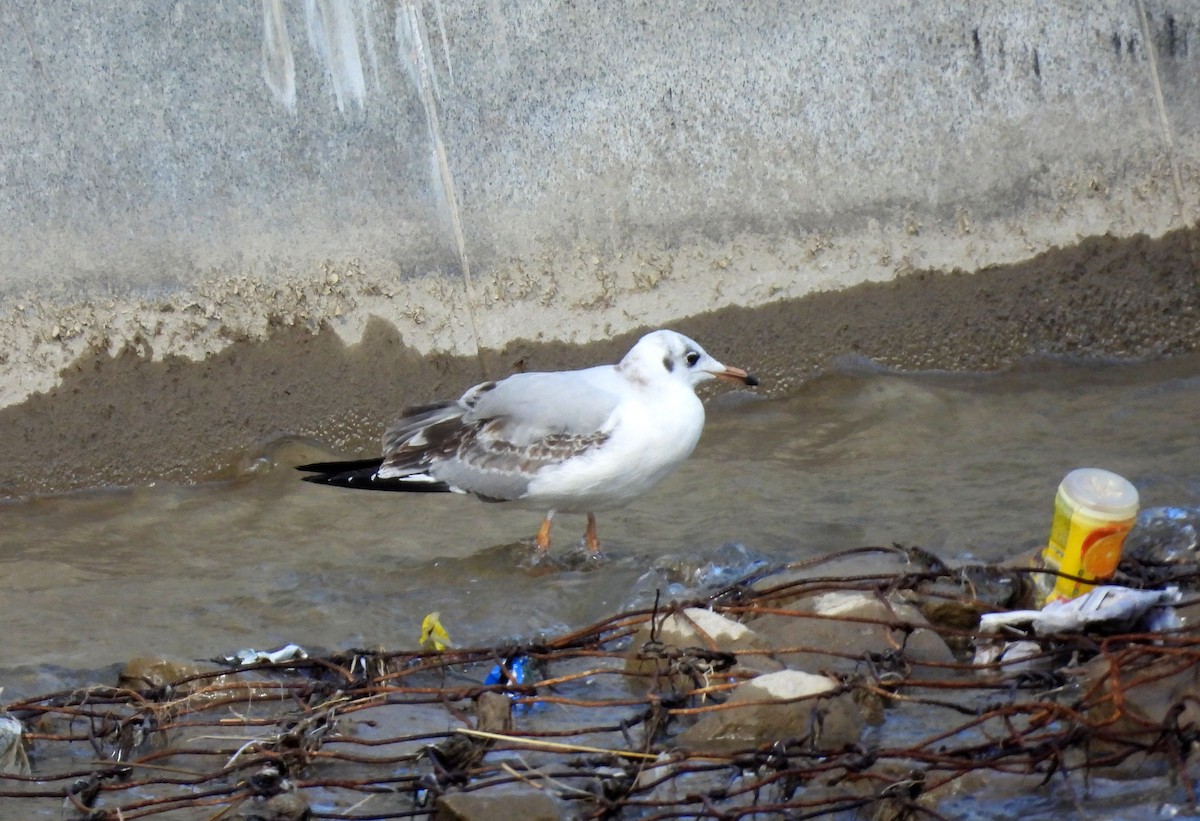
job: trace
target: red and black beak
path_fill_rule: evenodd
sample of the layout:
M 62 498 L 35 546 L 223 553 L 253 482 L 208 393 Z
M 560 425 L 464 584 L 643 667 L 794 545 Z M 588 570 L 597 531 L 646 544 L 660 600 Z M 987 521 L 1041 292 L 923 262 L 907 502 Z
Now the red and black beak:
M 726 365 L 724 371 L 713 371 L 712 373 L 716 378 L 748 386 L 757 386 L 761 383 L 758 378 L 742 369 Z

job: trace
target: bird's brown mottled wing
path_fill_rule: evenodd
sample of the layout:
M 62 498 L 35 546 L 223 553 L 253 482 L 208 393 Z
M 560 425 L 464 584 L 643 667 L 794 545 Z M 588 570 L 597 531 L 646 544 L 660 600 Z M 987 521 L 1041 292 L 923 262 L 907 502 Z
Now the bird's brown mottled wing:
M 510 425 L 503 418 L 465 424 L 461 419 L 450 419 L 425 428 L 419 435 L 387 455 L 379 471 L 381 478 L 422 474 L 457 489 L 495 500 L 512 500 L 522 496 L 533 478 L 544 468 L 584 454 L 608 440 L 607 432 L 594 432 L 590 434 L 551 433 L 533 441 L 513 442 Z

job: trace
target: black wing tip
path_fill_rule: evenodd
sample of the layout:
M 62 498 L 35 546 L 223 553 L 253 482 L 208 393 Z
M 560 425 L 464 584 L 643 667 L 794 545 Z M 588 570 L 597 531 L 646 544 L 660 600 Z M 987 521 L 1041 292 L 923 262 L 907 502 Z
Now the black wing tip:
M 451 486 L 443 482 L 419 481 L 408 480 L 404 477 L 388 478 L 377 478 L 376 473 L 382 462 L 382 458 L 374 458 L 353 461 L 313 463 L 299 466 L 295 469 L 311 474 L 301 477 L 303 481 L 321 485 L 355 489 L 401 492 L 432 493 L 452 492 Z
M 382 464 L 382 456 L 364 459 L 320 462 L 311 463 L 297 466 L 296 470 L 304 472 L 323 474 L 329 475 L 369 469 L 373 471 Z M 318 481 L 313 477 L 304 477 L 310 481 Z
M 333 484 L 332 480 L 336 477 L 336 474 L 319 474 L 315 473 L 312 475 L 308 475 L 301 477 L 302 481 L 319 484 Z
M 316 462 L 297 466 L 296 470 L 311 474 L 301 477 L 303 481 L 324 485 L 357 488 L 372 488 L 375 474 L 382 462 L 382 457 L 365 459 L 341 461 Z

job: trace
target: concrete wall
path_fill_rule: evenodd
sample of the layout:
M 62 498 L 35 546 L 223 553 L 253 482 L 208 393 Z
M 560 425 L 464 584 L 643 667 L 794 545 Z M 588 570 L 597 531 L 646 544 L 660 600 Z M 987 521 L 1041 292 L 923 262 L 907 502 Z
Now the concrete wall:
M 728 305 L 755 305 L 925 268 L 973 270 L 1100 234 L 1160 233 L 1195 223 L 1200 189 L 1200 7 L 1192 0 L 1028 0 L 898 3 L 893 0 L 715 3 L 675 0 L 572 4 L 539 0 L 190 0 L 144 3 L 9 0 L 0 7 L 3 116 L 0 140 L 0 408 L 57 385 L 60 371 L 82 355 L 131 346 L 148 357 L 204 356 L 282 325 L 332 326 L 353 342 L 372 315 L 391 323 L 417 352 L 470 353 L 521 338 L 579 342 Z

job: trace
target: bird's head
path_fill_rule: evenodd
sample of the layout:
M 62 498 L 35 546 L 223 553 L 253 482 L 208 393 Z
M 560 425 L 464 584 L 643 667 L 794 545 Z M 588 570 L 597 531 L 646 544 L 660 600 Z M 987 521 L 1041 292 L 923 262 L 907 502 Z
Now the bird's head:
M 622 360 L 618 367 L 635 379 L 648 380 L 671 379 L 683 382 L 693 388 L 700 383 L 715 378 L 750 386 L 759 385 L 759 380 L 742 369 L 722 364 L 707 353 L 698 343 L 679 333 L 668 330 L 657 330 L 642 337 Z

